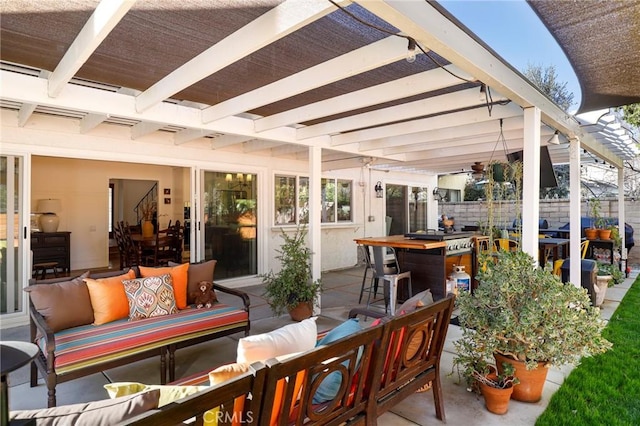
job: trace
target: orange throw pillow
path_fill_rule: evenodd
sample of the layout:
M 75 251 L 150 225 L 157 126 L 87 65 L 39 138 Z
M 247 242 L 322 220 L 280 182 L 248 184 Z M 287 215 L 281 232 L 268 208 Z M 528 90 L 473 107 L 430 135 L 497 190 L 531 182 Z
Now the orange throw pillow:
M 174 292 L 177 309 L 183 309 L 187 308 L 187 293 L 188 275 L 189 263 L 185 263 L 174 267 L 149 267 L 139 266 L 140 273 L 142 278 L 158 276 L 166 274 L 170 274 L 172 279 L 172 284 Z
M 123 280 L 135 279 L 135 271 L 130 269 L 127 273 L 119 276 L 97 279 L 86 278 L 85 281 L 87 285 L 94 313 L 94 325 L 99 325 L 129 317 L 129 309 L 128 300 L 124 289 Z

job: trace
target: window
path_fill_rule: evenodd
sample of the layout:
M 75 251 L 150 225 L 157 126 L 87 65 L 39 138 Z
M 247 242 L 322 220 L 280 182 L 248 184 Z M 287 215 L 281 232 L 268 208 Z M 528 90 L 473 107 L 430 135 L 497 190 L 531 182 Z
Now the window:
M 275 207 L 275 224 L 277 225 L 296 224 L 296 207 L 295 203 L 297 190 L 296 177 L 292 176 L 276 176 L 275 181 L 275 194 L 274 201 Z
M 309 177 L 298 176 L 276 175 L 274 187 L 274 225 L 293 225 L 297 223 L 309 223 Z M 349 180 L 322 178 L 321 183 L 321 198 L 322 202 L 321 223 L 327 223 L 345 222 L 353 220 L 352 203 L 353 182 Z
M 342 180 L 338 179 L 337 184 L 338 193 L 337 194 L 337 214 L 339 222 L 344 221 L 352 221 L 352 181 Z

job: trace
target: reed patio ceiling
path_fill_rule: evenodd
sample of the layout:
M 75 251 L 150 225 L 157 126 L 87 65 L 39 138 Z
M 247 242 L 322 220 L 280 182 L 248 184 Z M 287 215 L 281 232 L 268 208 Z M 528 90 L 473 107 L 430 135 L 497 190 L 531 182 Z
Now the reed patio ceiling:
M 335 1 L 353 16 L 326 0 L 228 0 L 134 1 L 60 0 L 56 1 L 2 0 L 0 43 L 2 65 L 1 108 L 17 111 L 19 125 L 24 126 L 31 114 L 52 114 L 80 121 L 79 133 L 87 133 L 99 125 L 129 126 L 134 140 L 154 132 L 172 132 L 175 145 L 201 146 L 274 157 L 307 159 L 309 146 L 323 147 L 323 171 L 367 165 L 377 168 L 418 173 L 445 173 L 468 170 L 473 162 L 504 158 L 503 150 L 496 146 L 501 118 L 509 152 L 523 149 L 524 108 L 535 106 L 542 110 L 541 142 L 544 146 L 557 129 L 563 139 L 578 137 L 582 147 L 617 167 L 638 153 L 629 132 L 603 119 L 587 127 L 563 111 L 436 2 L 396 0 Z M 534 2 L 530 3 L 561 44 L 581 79 L 584 107 L 607 107 L 640 100 L 638 74 L 637 21 L 640 5 L 636 2 L 608 2 L 595 17 L 593 9 L 576 5 L 587 3 L 602 7 L 601 2 Z M 616 27 L 628 29 L 632 39 L 623 56 L 615 54 L 621 48 L 602 24 L 602 14 L 610 13 Z M 408 40 L 391 34 L 409 35 L 430 52 L 409 63 L 405 60 Z M 595 62 L 580 43 L 593 41 L 585 33 L 602 35 L 592 54 L 617 58 L 613 62 Z M 549 146 L 553 163 L 568 163 L 567 143 Z M 493 103 L 487 105 L 479 96 L 481 82 L 490 87 Z M 382 32 L 358 21 L 352 16 L 386 30 Z M 560 18 L 570 11 L 572 20 Z M 604 89 L 599 79 L 608 81 Z

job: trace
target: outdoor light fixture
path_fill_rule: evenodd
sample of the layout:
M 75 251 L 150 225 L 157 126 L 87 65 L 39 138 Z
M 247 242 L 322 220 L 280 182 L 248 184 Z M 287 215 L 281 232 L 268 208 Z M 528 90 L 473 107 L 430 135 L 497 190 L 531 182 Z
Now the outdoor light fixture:
M 407 63 L 411 63 L 415 62 L 416 58 L 416 41 L 412 38 L 408 38 L 408 49 L 406 59 Z
M 434 200 L 437 201 L 442 201 L 443 197 L 438 187 L 435 187 L 432 192 Z
M 547 142 L 549 144 L 557 145 L 561 143 L 560 142 L 559 137 L 557 129 L 552 136 Z
M 379 198 L 383 198 L 384 196 L 384 192 L 383 187 L 381 183 L 381 181 L 378 181 L 375 186 L 374 188 L 376 193 L 376 197 Z
M 480 101 L 482 102 L 486 102 L 487 100 L 487 88 L 486 84 L 482 83 L 480 87 L 479 98 Z

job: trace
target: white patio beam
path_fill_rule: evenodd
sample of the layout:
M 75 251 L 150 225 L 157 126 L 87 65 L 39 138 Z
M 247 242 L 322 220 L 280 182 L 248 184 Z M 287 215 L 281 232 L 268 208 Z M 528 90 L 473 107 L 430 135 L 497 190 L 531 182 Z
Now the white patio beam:
M 479 105 L 481 102 L 477 96 L 478 92 L 477 88 L 473 88 L 432 97 L 394 106 L 354 115 L 297 129 L 296 133 L 298 140 L 328 134 L 333 134 L 346 131 L 400 121 L 422 116 L 440 113 Z M 496 98 L 496 102 L 507 98 Z
M 520 244 L 521 249 L 533 257 L 537 262 L 539 258 L 539 229 L 538 231 L 539 221 L 540 147 L 540 122 L 541 113 L 539 109 L 535 107 L 529 107 L 524 109 L 524 127 L 523 174 L 522 215 L 522 234 Z
M 254 139 L 254 137 L 245 136 L 239 135 L 233 135 L 230 134 L 218 136 L 212 140 L 211 145 L 211 149 L 220 149 L 231 146 L 241 144 L 244 142 Z
M 91 16 L 70 46 L 48 79 L 48 92 L 49 96 L 54 97 L 58 96 L 64 87 L 77 72 L 96 49 L 130 9 L 134 4 L 136 0 L 102 0 L 98 5 Z
M 423 93 L 459 84 L 460 80 L 441 68 L 438 68 L 388 82 L 303 106 L 255 120 L 255 128 L 257 132 L 283 126 L 305 122 L 322 117 L 382 103 Z M 444 67 L 451 72 L 463 74 L 463 71 L 452 65 Z
M 187 142 L 208 136 L 214 132 L 202 129 L 197 129 L 190 128 L 184 129 L 179 131 L 174 134 L 174 144 L 179 145 L 183 144 Z
M 18 114 L 18 127 L 24 127 L 29 119 L 31 117 L 38 105 L 31 103 L 23 103 L 20 108 Z
M 294 0 L 287 0 L 243 27 L 195 57 L 178 68 L 136 97 L 136 111 L 142 112 L 225 67 L 276 41 L 335 10 L 335 6 L 328 2 L 301 2 Z
M 499 132 L 499 120 L 490 120 L 492 121 L 477 122 L 470 124 L 445 127 L 427 131 L 371 140 L 360 143 L 360 151 L 366 151 L 370 149 L 391 149 L 397 147 L 430 141 L 438 141 L 447 139 L 464 138 L 472 136 L 482 136 L 492 134 L 496 136 L 496 140 Z M 523 118 L 520 116 L 507 119 L 504 120 L 503 130 L 507 131 L 523 128 Z
M 498 137 L 495 133 L 486 135 L 470 136 L 462 138 L 456 138 L 425 141 L 393 147 L 388 149 L 383 149 L 384 155 L 390 155 L 408 153 L 414 153 L 426 150 L 450 147 L 458 147 L 489 142 L 493 142 L 497 152 L 502 152 L 504 148 L 502 143 L 496 143 Z M 522 146 L 522 129 L 508 131 L 502 133 L 507 144 L 508 149 L 514 149 L 513 146 Z M 548 139 L 553 133 L 548 130 L 542 134 L 541 142 L 546 141 L 545 137 Z
M 271 155 L 276 157 L 281 156 L 291 155 L 301 153 L 307 155 L 308 151 L 308 146 L 303 145 L 291 144 L 284 144 L 277 147 L 271 148 Z
M 157 122 L 142 121 L 132 126 L 131 131 L 131 139 L 135 140 L 147 135 L 155 132 L 159 130 L 165 126 L 165 124 Z
M 204 109 L 202 113 L 202 119 L 205 124 L 222 118 L 251 110 L 260 106 L 270 104 L 296 95 L 382 66 L 396 61 L 406 56 L 406 40 L 391 36 L 381 40 L 299 72 L 290 76 Z
M 541 119 L 569 137 L 579 136 L 583 147 L 618 167 L 622 166 L 620 159 L 596 141 L 584 136 L 576 119 L 564 111 L 496 56 L 477 40 L 473 38 L 430 3 L 421 1 L 393 0 L 353 0 L 358 4 L 415 39 L 421 45 L 434 51 L 449 61 L 523 107 L 537 106 L 541 111 Z
M 369 141 L 392 137 L 407 134 L 413 134 L 441 128 L 477 122 L 493 121 L 502 118 L 516 117 L 522 115 L 522 109 L 516 105 L 511 103 L 507 105 L 497 105 L 493 107 L 492 114 L 490 117 L 486 108 L 478 108 L 449 114 L 445 117 L 431 117 L 423 119 L 414 120 L 410 122 L 393 124 L 379 127 L 372 129 L 367 129 L 355 131 L 345 134 L 331 136 L 331 146 L 334 147 L 353 143 Z
M 83 117 L 80 121 L 79 126 L 81 135 L 87 133 L 108 119 L 111 116 L 108 114 L 94 114 L 90 113 Z
M 262 151 L 268 150 L 283 145 L 282 142 L 269 141 L 254 139 L 255 140 L 248 141 L 243 143 L 243 153 L 247 154 Z

